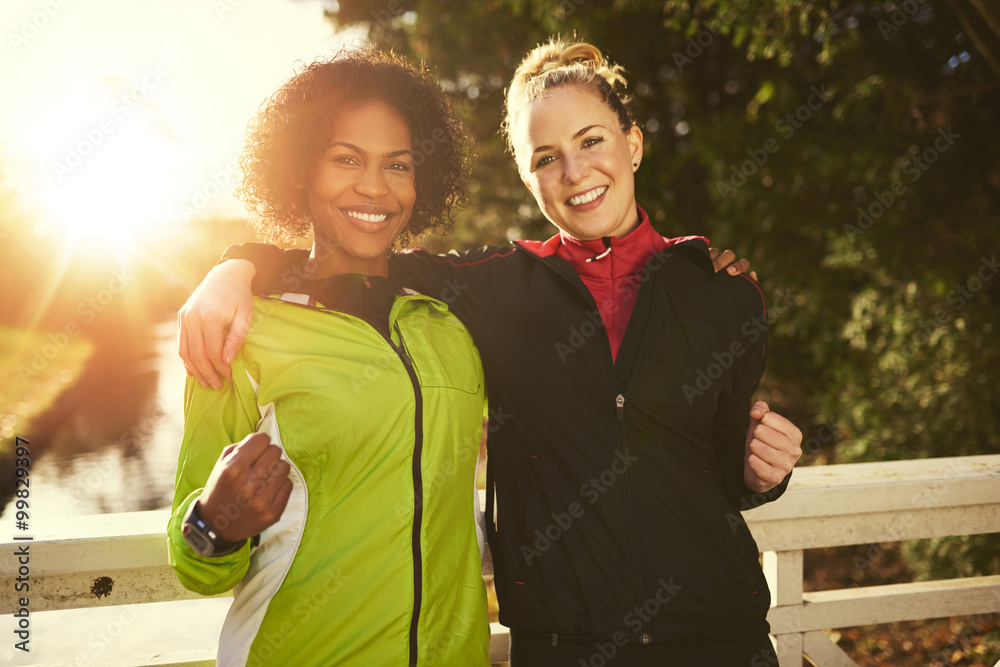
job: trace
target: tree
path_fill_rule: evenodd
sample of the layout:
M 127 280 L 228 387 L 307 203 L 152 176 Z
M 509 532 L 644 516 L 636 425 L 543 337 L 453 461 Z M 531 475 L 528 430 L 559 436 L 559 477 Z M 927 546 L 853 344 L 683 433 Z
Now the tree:
M 876 460 L 1000 452 L 1000 402 L 994 389 L 1000 367 L 1000 310 L 996 308 L 1000 249 L 1000 78 L 997 10 L 979 0 L 910 0 L 897 4 L 865 1 L 743 0 L 664 1 L 504 0 L 476 3 L 457 2 L 342 0 L 330 18 L 339 24 L 369 22 L 371 40 L 430 64 L 461 110 L 477 152 L 468 210 L 452 242 L 458 246 L 507 241 L 508 236 L 542 237 L 551 233 L 521 183 L 497 133 L 504 88 L 522 54 L 554 32 L 579 33 L 626 67 L 647 148 L 637 184 L 638 199 L 665 235 L 701 233 L 751 259 L 772 302 L 790 302 L 772 323 L 770 364 L 763 390 L 773 405 L 793 418 L 806 433 L 806 462 Z M 811 435 L 832 430 L 837 434 L 827 445 Z

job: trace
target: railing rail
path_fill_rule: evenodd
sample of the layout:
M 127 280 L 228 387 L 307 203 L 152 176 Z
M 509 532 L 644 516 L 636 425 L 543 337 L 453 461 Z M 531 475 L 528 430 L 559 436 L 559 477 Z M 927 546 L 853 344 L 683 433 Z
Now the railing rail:
M 855 665 L 823 632 L 828 629 L 940 617 L 1000 612 L 1000 575 L 814 592 L 803 592 L 803 553 L 805 549 L 960 535 L 1000 532 L 1000 455 L 977 456 L 798 468 L 783 499 L 744 514 L 764 556 L 764 565 L 772 595 L 772 608 L 768 617 L 777 645 L 780 664 L 797 666 L 803 655 L 820 667 Z M 0 549 L 0 588 L 13 592 L 20 567 L 14 550 L 30 544 L 31 612 L 200 598 L 182 587 L 167 562 L 165 530 L 167 510 L 66 518 L 41 527 L 30 542 L 5 542 Z M 139 657 L 120 665 L 213 664 L 214 648 L 191 647 L 177 654 Z M 494 662 L 505 662 L 508 638 L 502 626 L 493 624 L 491 650 Z M 18 610 L 15 595 L 0 596 L 0 614 L 9 615 Z
M 849 667 L 855 664 L 822 630 L 881 623 L 1000 612 L 1000 575 L 810 592 L 803 592 L 803 551 L 807 549 L 1000 532 L 1000 455 L 973 456 L 798 468 L 785 495 L 778 501 L 744 514 L 762 552 L 773 603 L 768 618 L 777 643 L 779 664 L 796 666 L 803 654 L 820 667 Z

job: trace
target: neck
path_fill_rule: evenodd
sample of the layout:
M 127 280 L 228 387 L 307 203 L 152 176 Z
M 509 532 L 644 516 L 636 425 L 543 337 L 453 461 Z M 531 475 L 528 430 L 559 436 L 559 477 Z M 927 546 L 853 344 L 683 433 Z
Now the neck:
M 639 214 L 637 206 L 633 203 L 632 208 L 634 212 L 634 218 L 626 218 L 629 222 L 624 222 L 616 227 L 611 229 L 608 233 L 600 236 L 584 238 L 575 236 L 564 230 L 560 230 L 563 236 L 581 242 L 594 241 L 610 237 L 619 239 L 625 237 L 637 228 L 640 224 L 643 217 Z
M 360 274 L 368 276 L 388 278 L 388 249 L 381 257 L 369 258 L 355 257 L 345 253 L 341 247 L 330 241 L 322 242 L 315 238 L 304 273 L 309 279 L 320 279 L 347 274 Z

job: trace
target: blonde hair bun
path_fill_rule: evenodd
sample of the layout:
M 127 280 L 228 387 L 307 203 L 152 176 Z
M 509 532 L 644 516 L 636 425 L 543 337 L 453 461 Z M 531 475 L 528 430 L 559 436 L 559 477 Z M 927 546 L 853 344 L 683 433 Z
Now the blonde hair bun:
M 512 128 L 521 112 L 535 100 L 545 95 L 547 91 L 566 85 L 580 85 L 592 88 L 617 116 L 623 131 L 627 131 L 635 124 L 630 108 L 631 98 L 625 94 L 627 84 L 622 67 L 608 60 L 595 45 L 575 39 L 568 40 L 557 35 L 528 52 L 516 69 L 506 95 L 504 117 L 502 128 L 510 152 L 516 156 L 512 134 Z
M 536 47 L 526 55 L 515 72 L 513 84 L 519 81 L 526 85 L 531 79 L 562 68 L 569 68 L 577 64 L 590 69 L 614 87 L 619 86 L 624 92 L 627 82 L 622 73 L 624 68 L 607 60 L 599 49 L 590 43 L 579 41 L 566 41 L 558 36 L 554 36 L 547 42 Z

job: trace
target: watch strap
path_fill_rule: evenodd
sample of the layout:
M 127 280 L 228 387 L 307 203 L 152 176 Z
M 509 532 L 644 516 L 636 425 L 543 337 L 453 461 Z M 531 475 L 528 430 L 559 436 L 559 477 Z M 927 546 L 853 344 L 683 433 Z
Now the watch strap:
M 189 507 L 184 519 L 184 535 L 190 546 L 203 557 L 219 557 L 229 555 L 238 551 L 243 547 L 247 540 L 232 542 L 222 539 L 216 529 L 202 517 L 199 509 L 201 500 L 196 500 Z M 188 537 L 189 531 L 195 531 L 208 545 L 208 549 L 192 542 Z

